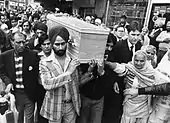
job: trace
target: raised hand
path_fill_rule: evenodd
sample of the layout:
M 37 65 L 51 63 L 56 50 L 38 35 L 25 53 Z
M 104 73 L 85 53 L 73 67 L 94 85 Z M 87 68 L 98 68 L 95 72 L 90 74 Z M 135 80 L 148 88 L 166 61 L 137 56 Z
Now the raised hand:
M 97 67 L 98 67 L 97 71 L 99 75 L 103 75 L 104 73 L 104 61 L 103 60 L 101 61 L 97 61 Z
M 71 73 L 73 73 L 75 71 L 76 67 L 77 67 L 81 64 L 80 63 L 77 59 L 72 59 L 74 60 L 71 60 L 67 71 Z
M 94 69 L 96 65 L 96 62 L 93 58 L 91 61 L 90 59 L 89 65 L 88 72 L 92 72 Z

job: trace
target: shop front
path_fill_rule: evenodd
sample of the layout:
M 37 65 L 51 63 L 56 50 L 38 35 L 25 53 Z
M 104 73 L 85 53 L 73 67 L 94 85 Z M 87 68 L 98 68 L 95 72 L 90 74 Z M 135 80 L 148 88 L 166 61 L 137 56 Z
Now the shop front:
M 110 0 L 109 11 L 108 10 L 107 26 L 112 27 L 116 24 L 117 24 L 119 20 L 121 15 L 125 15 L 127 16 L 127 20 L 129 23 L 133 20 L 135 20 L 140 21 L 138 22 L 142 24 L 141 25 L 144 23 L 146 10 L 147 8 L 148 0 L 119 0 L 121 1 L 117 0 Z
M 148 26 L 148 27 L 150 31 L 153 27 L 154 23 L 157 19 L 161 20 L 164 25 L 165 26 L 168 20 L 169 22 L 170 20 L 170 0 L 150 0 L 148 4 L 146 15 L 146 17 L 144 25 L 147 26 Z

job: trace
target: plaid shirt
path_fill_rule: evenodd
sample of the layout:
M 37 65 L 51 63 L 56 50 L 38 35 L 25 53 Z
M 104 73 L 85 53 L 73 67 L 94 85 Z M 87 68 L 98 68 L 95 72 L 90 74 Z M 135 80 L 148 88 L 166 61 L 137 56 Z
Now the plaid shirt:
M 41 109 L 40 114 L 44 117 L 50 120 L 57 120 L 61 118 L 62 116 L 63 105 L 63 101 L 65 96 L 64 89 L 65 91 L 65 85 L 67 82 L 69 86 L 69 90 L 73 105 L 78 115 L 79 115 L 80 104 L 79 85 L 79 75 L 77 70 L 70 75 L 67 71 L 67 69 L 69 65 L 71 59 L 67 56 L 66 60 L 65 61 L 64 72 L 62 69 L 59 63 L 55 57 L 54 54 L 53 50 L 51 54 L 49 57 L 48 57 L 40 61 L 40 76 L 42 83 L 42 84 L 47 91 L 46 92 L 43 103 Z M 53 69 L 49 69 L 48 64 L 52 64 L 55 68 Z M 54 71 L 58 74 L 59 75 L 54 75 Z M 73 82 L 68 82 L 71 81 Z

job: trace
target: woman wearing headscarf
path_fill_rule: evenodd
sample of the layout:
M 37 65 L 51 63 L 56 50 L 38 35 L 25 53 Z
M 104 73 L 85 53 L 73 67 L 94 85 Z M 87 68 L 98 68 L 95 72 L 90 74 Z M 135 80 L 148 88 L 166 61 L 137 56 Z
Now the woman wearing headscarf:
M 170 51 L 168 51 L 164 56 L 158 66 L 155 71 L 155 80 L 154 86 L 147 87 L 135 89 L 135 88 L 126 89 L 124 92 L 125 95 L 133 96 L 133 97 L 137 95 L 159 95 L 158 97 L 154 98 L 154 103 L 153 101 L 154 106 L 153 111 L 150 116 L 148 120 L 148 123 L 169 123 L 170 121 L 170 96 L 167 95 L 170 95 L 170 83 L 167 82 L 170 82 L 170 68 L 169 70 L 170 64 Z M 161 95 L 163 96 L 160 96 Z
M 139 88 L 143 87 L 152 86 L 154 82 L 155 78 L 155 72 L 153 68 L 149 66 L 148 62 L 147 61 L 147 55 L 144 51 L 140 50 L 133 55 L 132 62 L 130 62 L 126 64 L 121 64 L 110 62 L 106 62 L 106 66 L 107 65 L 117 73 L 121 76 L 125 76 L 124 82 L 125 84 L 125 88 Z M 126 95 L 124 100 L 123 113 L 121 121 L 121 123 L 146 123 L 149 116 L 150 106 L 149 108 L 148 101 L 148 95 L 140 95 L 133 98 L 129 97 L 129 95 Z

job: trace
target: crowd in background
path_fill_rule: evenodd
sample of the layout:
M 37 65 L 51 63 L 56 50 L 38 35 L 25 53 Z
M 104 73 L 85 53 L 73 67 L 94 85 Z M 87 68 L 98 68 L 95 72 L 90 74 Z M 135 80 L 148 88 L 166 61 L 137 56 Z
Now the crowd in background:
M 30 5 L 24 10 L 8 10 L 4 9 L 0 10 L 0 74 L 1 80 L 6 84 L 5 92 L 11 92 L 15 95 L 16 101 L 16 107 L 19 113 L 17 123 L 23 123 L 25 118 L 25 123 L 31 123 L 35 122 L 40 123 L 112 123 L 166 123 L 170 122 L 170 118 L 169 114 L 170 108 L 170 99 L 166 91 L 169 91 L 167 85 L 157 89 L 150 88 L 144 89 L 148 87 L 170 82 L 170 73 L 169 69 L 170 63 L 170 20 L 164 24 L 158 19 L 154 22 L 154 26 L 152 30 L 148 30 L 148 27 L 144 27 L 137 21 L 127 22 L 127 15 L 121 15 L 119 22 L 111 28 L 107 40 L 104 58 L 102 62 L 93 59 L 87 64 L 82 64 L 66 55 L 67 47 L 67 43 L 69 39 L 69 31 L 64 27 L 55 27 L 48 31 L 47 18 L 48 13 L 52 13 L 45 10 L 41 7 L 35 10 Z M 107 28 L 103 23 L 102 20 L 95 15 L 87 16 L 82 20 L 88 23 Z M 161 91 L 163 96 L 152 96 Z M 71 15 L 74 17 L 81 19 L 79 16 Z M 59 13 L 57 8 L 55 15 Z M 136 89 L 143 88 L 140 90 Z

